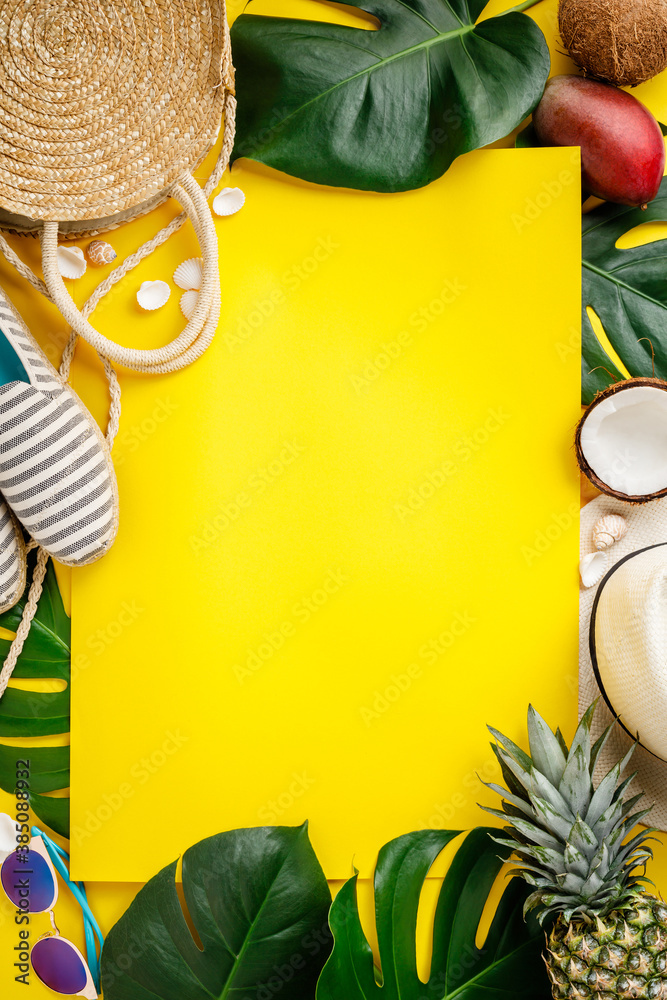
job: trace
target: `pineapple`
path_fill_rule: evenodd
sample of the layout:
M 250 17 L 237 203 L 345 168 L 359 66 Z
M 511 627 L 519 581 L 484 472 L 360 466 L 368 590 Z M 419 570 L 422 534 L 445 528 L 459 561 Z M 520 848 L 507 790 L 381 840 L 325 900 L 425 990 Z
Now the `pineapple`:
M 645 866 L 653 851 L 647 845 L 652 829 L 630 836 L 632 830 L 651 810 L 636 807 L 643 795 L 623 797 L 634 775 L 620 780 L 635 747 L 595 786 L 592 780 L 595 762 L 610 733 L 611 725 L 591 747 L 591 726 L 596 704 L 584 714 L 569 749 L 558 728 L 554 733 L 531 705 L 528 715 L 530 756 L 503 735 L 489 727 L 498 744 L 491 744 L 498 759 L 507 788 L 491 783 L 486 786 L 503 797 L 503 810 L 486 809 L 510 825 L 504 829 L 513 839 L 494 838 L 517 855 L 517 871 L 534 889 L 526 903 L 526 911 L 535 908 L 538 919 L 548 932 L 545 959 L 554 998 L 667 998 L 667 905 L 645 891 Z

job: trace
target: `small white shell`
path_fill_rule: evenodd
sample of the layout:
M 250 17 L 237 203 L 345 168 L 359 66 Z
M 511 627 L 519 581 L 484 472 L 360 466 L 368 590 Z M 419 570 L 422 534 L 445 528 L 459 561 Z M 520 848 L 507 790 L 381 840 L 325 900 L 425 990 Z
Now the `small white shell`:
M 199 298 L 199 291 L 191 289 L 184 292 L 180 299 L 180 308 L 185 318 L 189 320 L 193 314 Z
M 161 280 L 143 282 L 137 293 L 137 301 L 141 308 L 147 311 L 152 311 L 165 305 L 170 296 L 170 289 L 168 284 Z
M 611 514 L 602 517 L 595 525 L 593 531 L 593 544 L 598 551 L 609 547 L 622 538 L 627 533 L 627 522 L 623 516 L 615 514 Z
M 86 255 L 90 263 L 99 267 L 107 265 L 111 263 L 117 258 L 117 254 L 113 247 L 108 243 L 102 240 L 94 240 L 87 246 Z
M 174 272 L 173 279 L 177 286 L 185 290 L 200 290 L 203 276 L 202 258 L 192 258 L 181 263 Z
M 57 257 L 58 269 L 63 277 L 69 279 L 78 279 L 86 272 L 86 263 L 83 252 L 79 247 L 62 245 L 57 247 Z
M 6 813 L 0 813 L 0 864 L 16 850 L 17 836 L 20 830 L 15 821 Z
M 214 199 L 212 204 L 213 210 L 218 216 L 229 216 L 234 214 L 242 208 L 245 202 L 245 194 L 240 188 L 224 188 Z
M 580 562 L 579 569 L 582 584 L 586 589 L 596 585 L 602 578 L 606 572 L 607 562 L 607 555 L 605 552 L 598 551 L 585 555 Z

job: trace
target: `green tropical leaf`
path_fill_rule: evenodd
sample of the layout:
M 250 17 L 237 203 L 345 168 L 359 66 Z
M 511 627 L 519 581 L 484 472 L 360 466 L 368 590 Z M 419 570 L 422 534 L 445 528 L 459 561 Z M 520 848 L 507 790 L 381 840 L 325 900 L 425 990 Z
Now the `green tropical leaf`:
M 542 30 L 521 11 L 537 1 L 528 0 L 509 12 L 477 22 L 487 0 L 363 0 L 355 5 L 377 19 L 380 28 L 368 30 L 323 22 L 244 14 L 235 20 L 232 33 L 238 102 L 235 158 L 246 156 L 293 175 L 318 183 L 386 192 L 419 188 L 442 175 L 457 156 L 506 136 L 532 111 L 542 96 L 551 63 Z
M 504 892 L 482 947 L 476 943 L 477 931 L 489 893 L 504 862 L 497 856 L 509 857 L 510 849 L 492 843 L 489 828 L 476 828 L 463 840 L 445 877 L 437 905 L 433 931 L 433 954 L 428 982 L 422 982 L 417 973 L 415 940 L 419 900 L 424 881 L 436 857 L 460 832 L 427 830 L 408 834 L 388 843 L 380 853 L 375 874 L 375 909 L 381 971 L 375 971 L 372 952 L 360 925 L 356 896 L 356 876 L 344 885 L 331 906 L 330 921 L 335 946 L 318 982 L 317 1000 L 454 1000 L 506 1000 L 510 997 L 546 1000 L 552 995 L 540 953 L 545 939 L 532 918 L 526 924 L 522 912 L 528 892 L 520 879 L 513 879 Z
M 70 834 L 70 803 L 68 797 L 54 797 L 31 793 L 30 798 L 30 804 L 34 812 L 44 824 L 57 833 L 68 839 Z M 65 784 L 69 785 L 69 776 Z
M 314 996 L 316 979 L 332 948 L 327 919 L 331 898 L 325 877 L 314 853 L 305 824 L 301 827 L 268 827 L 237 830 L 210 837 L 184 852 L 181 878 L 187 911 L 202 947 L 195 941 L 180 903 L 176 883 L 177 861 L 167 866 L 148 882 L 108 935 L 102 954 L 102 984 L 105 1000 L 270 1000 L 304 1000 Z
M 70 727 L 69 689 L 70 675 L 70 621 L 65 612 L 52 563 L 48 563 L 42 595 L 28 637 L 13 673 L 13 681 L 51 679 L 64 682 L 64 690 L 52 693 L 33 691 L 10 686 L 0 700 L 0 738 L 22 738 L 67 734 Z M 0 742 L 0 788 L 12 795 L 16 787 L 17 759 L 29 760 L 30 805 L 37 816 L 53 830 L 65 836 L 69 836 L 69 799 L 53 798 L 43 794 L 69 788 L 69 747 L 16 746 Z M 0 627 L 14 633 L 20 623 L 28 589 L 15 607 L 0 616 Z M 10 638 L 0 638 L 0 661 L 7 656 L 11 643 Z M 33 556 L 29 563 L 29 578 L 33 561 Z
M 599 319 L 613 349 L 631 376 L 652 376 L 654 369 L 656 377 L 667 378 L 667 283 L 665 279 L 667 264 L 667 240 L 660 239 L 632 249 L 617 249 L 616 242 L 632 229 L 645 223 L 667 221 L 667 179 L 662 182 L 659 194 L 646 210 L 608 203 L 603 204 L 583 217 L 582 256 L 583 260 L 582 373 L 582 402 L 589 404 L 598 391 L 624 376 L 597 338 L 585 307 L 590 306 Z

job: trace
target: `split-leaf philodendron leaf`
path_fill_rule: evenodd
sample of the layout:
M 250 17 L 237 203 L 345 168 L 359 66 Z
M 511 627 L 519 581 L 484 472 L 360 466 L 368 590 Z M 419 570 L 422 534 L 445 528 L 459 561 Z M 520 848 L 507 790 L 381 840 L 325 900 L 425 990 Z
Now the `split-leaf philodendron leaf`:
M 590 306 L 598 317 L 614 351 L 631 376 L 667 377 L 667 239 L 660 239 L 632 249 L 617 249 L 616 242 L 635 227 L 651 222 L 667 222 L 667 180 L 663 180 L 658 197 L 644 209 L 605 203 L 584 216 L 582 248 L 583 270 L 582 359 L 582 401 L 590 403 L 596 392 L 624 376 L 607 353 L 595 334 L 586 306 Z
M 419 900 L 425 878 L 438 855 L 460 832 L 428 830 L 412 833 L 390 842 L 380 852 L 375 874 L 375 908 L 381 970 L 374 968 L 373 954 L 360 925 L 356 898 L 356 877 L 345 883 L 332 904 L 330 919 L 335 945 L 318 983 L 316 1000 L 469 1000 L 549 1000 L 551 992 L 541 953 L 545 938 L 533 921 L 524 922 L 522 908 L 529 890 L 517 879 L 512 879 L 502 897 L 484 942 L 478 946 L 476 936 L 489 893 L 502 866 L 498 845 L 492 842 L 487 828 L 478 828 L 469 833 L 456 853 L 440 890 L 433 929 L 433 954 L 428 982 L 419 979 L 416 956 L 416 931 Z
M 506 136 L 532 111 L 542 96 L 551 63 L 542 30 L 520 10 L 534 4 L 531 0 L 501 15 L 478 21 L 487 0 L 362 0 L 356 5 L 379 21 L 377 31 L 323 22 L 244 14 L 233 23 L 232 42 L 237 84 L 238 110 L 234 158 L 246 156 L 293 175 L 317 183 L 388 192 L 418 188 L 441 176 L 457 156 Z M 315 14 L 323 8 L 313 4 Z
M 205 839 L 184 853 L 182 869 L 182 884 L 187 912 L 202 947 L 195 941 L 181 906 L 176 885 L 177 861 L 169 865 L 150 880 L 108 935 L 102 954 L 102 984 L 105 1000 L 307 1000 L 314 996 L 316 979 L 332 948 L 327 919 L 331 898 L 325 877 L 311 846 L 306 825 L 299 827 L 269 827 L 234 830 Z
M 22 738 L 68 734 L 70 725 L 69 692 L 70 670 L 70 621 L 65 612 L 52 563 L 49 562 L 42 595 L 28 637 L 13 673 L 15 681 L 52 680 L 64 682 L 65 690 L 47 693 L 10 686 L 0 700 L 0 787 L 11 795 L 16 787 L 17 760 L 29 759 L 30 805 L 37 816 L 53 830 L 65 836 L 69 835 L 69 798 L 52 798 L 43 793 L 69 788 L 69 747 L 18 746 L 1 742 L 3 738 Z M 0 616 L 0 627 L 13 633 L 18 629 L 28 591 L 13 609 Z M 0 636 L 0 661 L 4 661 L 11 644 L 11 638 Z

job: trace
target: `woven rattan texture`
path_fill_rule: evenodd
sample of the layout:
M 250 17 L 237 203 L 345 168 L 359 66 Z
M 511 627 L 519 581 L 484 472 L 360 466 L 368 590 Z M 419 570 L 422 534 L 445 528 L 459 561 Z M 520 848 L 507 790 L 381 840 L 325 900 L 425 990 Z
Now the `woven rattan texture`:
M 192 170 L 209 151 L 221 121 L 230 58 L 222 3 L 211 0 L 0 0 L 0 209 L 9 214 L 34 220 L 93 220 L 114 217 L 155 201 L 188 169 Z
M 630 505 L 605 496 L 598 496 L 581 510 L 581 557 L 593 551 L 592 535 L 594 524 L 606 514 L 620 514 L 627 520 L 627 534 L 609 550 L 608 568 L 629 553 L 659 542 L 667 542 L 667 498 L 641 505 Z M 611 721 L 612 716 L 602 698 L 593 671 L 589 647 L 589 631 L 592 609 L 599 585 L 580 590 L 579 653 L 579 706 L 581 713 L 598 697 L 600 701 L 593 725 L 593 734 L 596 739 Z M 667 832 L 667 763 L 658 759 L 638 745 L 627 773 L 639 772 L 632 788 L 635 793 L 645 791 L 647 806 L 653 804 L 653 810 L 648 820 L 652 826 Z M 621 727 L 617 726 L 598 759 L 597 778 L 601 778 L 628 750 L 633 742 Z

